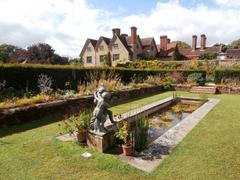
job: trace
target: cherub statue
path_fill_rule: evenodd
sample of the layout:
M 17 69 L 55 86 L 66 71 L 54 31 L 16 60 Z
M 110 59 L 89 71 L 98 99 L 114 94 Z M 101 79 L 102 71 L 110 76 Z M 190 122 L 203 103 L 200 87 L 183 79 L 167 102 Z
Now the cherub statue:
M 107 130 L 104 126 L 105 120 L 106 122 L 107 116 L 108 116 L 112 124 L 113 122 L 114 124 L 113 115 L 112 111 L 108 109 L 110 106 L 108 102 L 109 98 L 110 98 L 110 94 L 107 92 L 106 91 L 103 85 L 101 85 L 97 91 L 98 92 L 94 93 L 94 102 L 97 104 L 93 112 L 92 123 L 92 127 L 95 132 L 107 132 Z

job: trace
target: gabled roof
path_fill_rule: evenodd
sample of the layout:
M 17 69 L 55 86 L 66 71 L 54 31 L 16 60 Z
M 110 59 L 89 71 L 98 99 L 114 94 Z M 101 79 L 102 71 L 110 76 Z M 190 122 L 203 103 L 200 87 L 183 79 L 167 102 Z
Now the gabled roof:
M 154 38 L 153 37 L 149 37 L 147 38 L 141 38 L 142 45 L 143 47 L 147 46 L 151 46 L 152 42 L 153 40 L 154 42 Z
M 131 46 L 131 36 L 127 36 L 126 39 L 128 46 Z M 140 44 L 141 48 L 143 48 L 143 47 L 140 36 L 138 34 L 137 38 Z
M 97 42 L 97 40 L 92 39 L 88 38 L 85 43 L 80 54 L 80 58 L 82 56 L 86 49 L 89 43 L 91 43 L 95 49 Z
M 130 54 L 132 54 L 133 53 L 129 45 L 128 44 L 127 40 L 128 36 L 127 37 L 123 35 L 118 36 L 118 35 L 115 34 L 111 40 L 109 46 L 110 50 L 111 49 L 113 45 L 115 40 L 118 38 L 119 38 L 119 39 L 129 53 Z
M 107 45 L 108 46 L 109 46 L 111 39 L 103 36 L 100 36 L 100 37 L 96 44 L 96 45 L 95 47 L 96 51 L 102 41 L 104 41 Z
M 226 53 L 227 55 L 227 57 L 232 58 L 238 58 L 236 59 L 240 58 L 240 49 L 227 49 Z
M 175 49 L 177 47 L 177 43 L 173 42 L 169 43 L 167 45 L 167 51 L 172 50 L 170 49 Z M 161 48 L 160 44 L 157 44 L 158 53 L 159 51 L 160 53 Z
M 207 47 L 203 50 L 202 50 L 199 48 L 197 48 L 197 49 L 193 51 L 193 49 L 191 48 L 179 48 L 179 50 L 180 54 L 181 54 L 186 57 L 194 58 L 195 57 L 199 57 L 202 53 L 206 53 L 210 52 L 217 53 L 219 52 L 219 48 L 218 46 L 214 46 L 212 47 Z

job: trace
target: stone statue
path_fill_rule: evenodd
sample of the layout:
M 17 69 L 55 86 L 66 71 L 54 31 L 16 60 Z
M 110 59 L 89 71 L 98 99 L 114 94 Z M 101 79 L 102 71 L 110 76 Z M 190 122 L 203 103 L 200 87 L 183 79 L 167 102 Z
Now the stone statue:
M 94 93 L 94 103 L 96 103 L 96 106 L 93 112 L 93 116 L 91 120 L 91 125 L 92 129 L 96 132 L 103 133 L 107 132 L 107 130 L 104 126 L 104 124 L 108 116 L 112 124 L 113 123 L 114 123 L 112 110 L 107 109 L 111 107 L 110 106 L 108 102 L 108 101 L 110 98 L 110 93 L 106 92 L 106 91 L 103 85 L 101 85 L 97 91 L 98 92 Z

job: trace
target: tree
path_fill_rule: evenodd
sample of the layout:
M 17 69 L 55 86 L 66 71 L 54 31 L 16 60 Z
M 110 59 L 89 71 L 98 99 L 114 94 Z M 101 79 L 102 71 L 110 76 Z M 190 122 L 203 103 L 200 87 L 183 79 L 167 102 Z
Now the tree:
M 10 61 L 10 57 L 13 52 L 15 51 L 16 47 L 17 46 L 7 44 L 3 44 L 1 45 L 0 46 L 0 61 L 2 61 L 4 63 L 8 63 Z
M 28 47 L 27 50 L 27 57 L 29 62 L 32 63 L 39 63 L 52 64 L 51 61 L 51 59 L 54 55 L 55 50 L 49 45 L 44 43 L 40 43 Z
M 68 64 L 68 59 L 67 57 L 63 57 L 54 53 L 56 51 L 49 45 L 44 43 L 40 43 L 28 47 L 27 50 L 27 57 L 28 63 L 46 64 Z
M 26 60 L 27 60 L 27 50 L 20 48 L 16 48 L 14 52 L 10 55 L 10 61 L 8 62 L 13 63 L 21 63 Z
M 70 66 L 71 65 L 78 66 L 82 66 L 83 65 L 83 61 L 82 58 L 74 58 L 70 60 L 69 61 Z
M 111 67 L 112 66 L 111 55 L 109 51 L 106 56 L 105 54 L 104 60 L 104 64 L 109 67 Z
M 228 45 L 228 48 L 232 48 L 237 49 L 235 48 L 240 48 L 240 39 L 233 41 Z
M 202 53 L 199 57 L 200 60 L 212 60 L 217 58 L 218 53 L 210 52 L 206 52 L 208 53 Z
M 179 48 L 191 48 L 191 46 L 185 42 L 181 41 L 174 41 L 177 45 Z

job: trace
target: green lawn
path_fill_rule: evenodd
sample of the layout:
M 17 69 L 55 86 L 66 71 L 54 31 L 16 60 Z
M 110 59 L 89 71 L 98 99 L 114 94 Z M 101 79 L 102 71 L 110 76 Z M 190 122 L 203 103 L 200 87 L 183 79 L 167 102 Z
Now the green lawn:
M 8 180 L 13 179 L 92 179 L 188 179 L 240 179 L 240 96 L 234 95 L 213 95 L 213 97 L 221 99 L 221 101 L 187 136 L 173 151 L 153 173 L 146 173 L 136 169 L 122 162 L 116 157 L 112 155 L 98 153 L 90 149 L 82 147 L 74 143 L 68 142 L 60 142 L 55 139 L 59 132 L 57 122 L 59 119 L 58 114 L 42 121 L 38 121 L 15 127 L 0 130 L 0 180 L 4 179 Z M 156 100 L 171 96 L 173 92 L 168 92 L 116 106 L 112 108 L 115 113 L 120 113 Z M 94 155 L 89 159 L 83 159 L 80 154 L 86 151 L 90 152 Z M 199 96 L 193 94 L 185 93 L 181 93 L 181 95 L 194 96 Z

